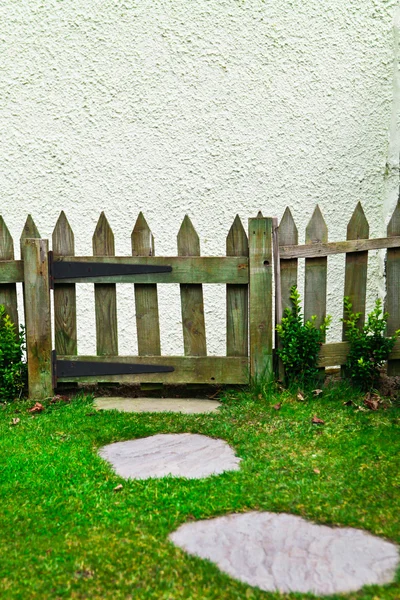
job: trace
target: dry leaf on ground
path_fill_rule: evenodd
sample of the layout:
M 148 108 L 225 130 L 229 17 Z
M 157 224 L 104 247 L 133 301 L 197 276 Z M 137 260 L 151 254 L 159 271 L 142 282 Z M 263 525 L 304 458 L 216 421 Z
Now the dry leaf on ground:
M 15 426 L 16 425 L 20 422 L 20 419 L 18 418 L 13 418 L 11 422 L 11 425 Z
M 122 484 L 118 484 L 113 490 L 115 492 L 121 491 L 123 489 L 123 485 Z
M 300 392 L 299 391 L 296 397 L 297 397 L 297 400 L 302 401 L 304 401 L 305 400 L 304 395 Z
M 325 423 L 322 419 L 318 418 L 315 414 L 312 418 L 312 423 L 315 424 L 325 424 Z
M 278 403 L 276 404 L 272 407 L 276 410 L 280 410 L 281 406 L 282 406 L 281 403 Z
M 320 470 L 316 468 L 313 469 L 313 470 L 316 474 L 320 474 Z
M 313 392 L 314 396 L 318 396 L 324 391 L 321 389 L 317 389 L 313 390 Z
M 36 402 L 34 406 L 32 408 L 28 409 L 28 412 L 33 413 L 39 413 L 43 411 L 44 410 L 44 406 L 39 402 Z
M 381 400 L 380 395 L 376 394 L 367 393 L 364 400 L 364 405 L 371 409 L 372 410 L 378 410 Z

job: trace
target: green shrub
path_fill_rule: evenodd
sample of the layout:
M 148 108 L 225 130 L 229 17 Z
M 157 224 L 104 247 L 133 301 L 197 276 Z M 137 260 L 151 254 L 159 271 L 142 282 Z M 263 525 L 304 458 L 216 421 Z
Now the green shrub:
M 23 361 L 23 352 L 25 348 L 25 339 L 23 326 L 18 334 L 15 327 L 12 322 L 3 305 L 0 305 L 0 401 L 9 401 L 21 396 L 23 390 L 26 384 L 27 374 L 26 364 Z
M 331 317 L 327 316 L 319 327 L 315 326 L 316 315 L 304 323 L 301 308 L 300 295 L 296 286 L 292 286 L 290 296 L 292 308 L 286 308 L 281 323 L 276 326 L 281 342 L 281 347 L 276 351 L 285 368 L 285 380 L 288 385 L 296 383 L 303 387 L 307 387 L 315 383 L 318 378 L 319 372 L 317 367 L 320 348 L 325 338 L 326 331 L 330 323 Z
M 366 323 L 360 329 L 359 322 L 362 313 L 352 313 L 352 305 L 349 298 L 345 296 L 344 301 L 345 318 L 341 320 L 345 323 L 345 335 L 350 345 L 350 349 L 345 367 L 346 376 L 358 387 L 364 390 L 370 390 L 375 387 L 380 375 L 380 369 L 387 359 L 397 338 L 400 334 L 400 329 L 391 337 L 384 337 L 389 313 L 383 312 L 381 299 L 376 299 L 375 308 L 368 314 Z

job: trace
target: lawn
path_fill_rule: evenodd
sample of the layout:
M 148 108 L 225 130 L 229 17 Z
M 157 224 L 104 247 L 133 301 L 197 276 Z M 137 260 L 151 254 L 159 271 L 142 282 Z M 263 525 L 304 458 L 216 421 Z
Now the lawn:
M 347 389 L 338 387 L 329 389 L 320 397 L 300 401 L 288 393 L 251 393 L 247 391 L 226 392 L 222 397 L 223 406 L 220 412 L 206 415 L 140 414 L 94 411 L 91 397 L 78 396 L 70 402 L 44 403 L 44 412 L 33 416 L 27 411 L 34 403 L 25 401 L 0 406 L 0 597 L 7 599 L 87 598 L 156 599 L 306 599 L 314 596 L 300 594 L 271 594 L 249 587 L 226 576 L 210 563 L 187 555 L 168 541 L 166 536 L 184 522 L 235 512 L 262 510 L 293 513 L 321 523 L 357 527 L 400 543 L 400 497 L 399 440 L 400 406 L 390 402 L 376 411 L 358 407 L 363 400 L 354 396 L 354 405 L 343 405 L 352 395 Z M 165 478 L 145 481 L 122 481 L 97 454 L 97 448 L 108 443 L 162 433 L 194 432 L 227 440 L 243 460 L 239 471 L 197 480 Z M 397 582 L 385 587 L 371 587 L 340 597 L 356 600 L 398 600 L 400 596 L 400 579 L 398 575 Z M 312 424 L 313 415 L 323 420 L 325 424 Z M 122 482 L 122 491 L 113 491 Z M 273 406 L 281 402 L 279 411 Z

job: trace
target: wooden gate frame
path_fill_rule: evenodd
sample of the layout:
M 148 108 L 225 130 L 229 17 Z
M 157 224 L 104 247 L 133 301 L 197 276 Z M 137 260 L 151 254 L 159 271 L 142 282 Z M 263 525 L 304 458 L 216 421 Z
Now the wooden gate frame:
M 189 355 L 176 357 L 164 356 L 57 356 L 57 364 L 62 365 L 63 361 L 79 363 L 85 362 L 145 365 L 166 365 L 174 368 L 169 372 L 77 377 L 54 377 L 54 361 L 52 357 L 50 279 L 49 266 L 49 243 L 46 239 L 28 238 L 23 241 L 23 272 L 29 393 L 29 397 L 39 399 L 52 396 L 57 382 L 76 381 L 83 383 L 103 382 L 184 384 L 188 383 L 211 384 L 248 384 L 250 380 L 261 380 L 272 376 L 272 335 L 273 327 L 272 304 L 272 219 L 259 216 L 248 221 L 248 257 L 229 251 L 228 256 L 218 257 L 183 256 L 173 257 L 138 256 L 132 257 L 98 256 L 94 257 L 57 256 L 56 261 L 93 262 L 113 264 L 167 265 L 173 267 L 171 272 L 140 275 L 111 275 L 93 278 L 54 279 L 54 287 L 82 282 L 108 285 L 126 282 L 138 284 L 138 288 L 145 289 L 160 283 L 179 283 L 183 292 L 187 294 L 193 293 L 204 283 L 221 283 L 227 285 L 227 302 L 232 310 L 228 311 L 227 327 L 237 331 L 241 330 L 246 338 L 243 346 L 247 347 L 247 317 L 249 320 L 249 351 L 243 356 L 243 350 L 228 347 L 226 356 L 195 356 Z

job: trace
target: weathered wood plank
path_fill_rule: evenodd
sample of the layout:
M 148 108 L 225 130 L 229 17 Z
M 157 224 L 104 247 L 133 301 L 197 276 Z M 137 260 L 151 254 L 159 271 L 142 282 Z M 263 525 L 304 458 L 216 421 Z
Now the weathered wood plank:
M 139 356 L 157 355 L 161 355 L 159 318 L 157 288 L 157 284 L 145 284 L 137 283 L 135 286 L 135 298 L 138 350 Z M 132 253 L 136 256 L 154 256 L 154 239 L 150 229 L 141 211 L 134 226 L 131 237 L 132 249 Z
M 254 218 L 249 220 L 249 263 L 250 279 L 249 308 L 250 330 L 250 375 L 253 380 L 259 381 L 272 375 L 272 331 L 273 327 L 272 304 L 272 218 Z
M 248 356 L 248 285 L 244 284 L 235 285 L 227 284 L 226 291 L 227 349 L 227 356 Z M 241 221 L 239 215 L 237 215 L 229 231 L 226 241 L 226 252 L 228 256 L 248 257 L 248 239 Z
M 364 326 L 365 314 L 367 281 L 368 251 L 363 252 L 351 253 L 346 253 L 345 275 L 344 296 L 349 297 L 352 304 L 352 308 L 353 312 L 360 312 L 361 316 L 358 324 L 361 329 Z M 367 239 L 369 235 L 369 225 L 365 216 L 361 203 L 359 202 L 355 209 L 347 227 L 347 240 Z M 343 322 L 342 335 L 342 339 L 345 340 L 345 325 Z M 345 312 L 343 316 L 345 319 Z
M 0 284 L 0 304 L 4 305 L 6 313 L 10 316 L 11 320 L 15 325 L 16 336 L 18 334 L 18 319 L 17 298 L 16 287 L 15 283 L 8 283 Z M 2 216 L 0 216 L 0 272 L 4 269 L 2 260 L 14 260 L 14 244 L 10 233 Z
M 387 250 L 386 273 L 386 309 L 389 314 L 387 329 L 388 335 L 393 335 L 396 330 L 400 329 L 400 248 Z M 387 236 L 400 236 L 400 198 L 395 209 L 387 228 Z M 388 360 L 388 375 L 393 376 L 400 376 L 400 358 Z
M 185 356 L 206 356 L 207 352 L 206 345 L 206 338 L 204 314 L 203 291 L 201 284 L 181 284 L 180 288 L 184 350 Z M 199 238 L 188 215 L 186 215 L 183 221 L 177 237 L 179 256 L 200 256 L 200 245 Z
M 158 283 L 177 283 L 188 284 L 211 283 L 234 284 L 248 284 L 248 257 L 242 257 L 124 257 L 75 257 L 71 256 L 56 259 L 60 261 L 75 261 L 81 263 L 96 262 L 112 264 L 126 264 L 149 265 L 172 266 L 172 272 L 132 275 L 110 276 L 83 278 L 70 278 L 56 281 L 70 282 L 133 283 L 143 283 L 147 284 Z
M 288 206 L 285 211 L 279 226 L 279 240 L 281 287 L 282 314 L 286 308 L 291 308 L 290 294 L 290 290 L 293 285 L 297 285 L 298 267 L 298 261 L 296 257 L 288 260 L 283 258 L 281 249 L 289 245 L 293 246 L 298 244 L 298 231 L 289 208 Z
M 304 317 L 305 321 L 316 315 L 317 318 L 315 323 L 317 327 L 321 324 L 326 315 L 327 277 L 327 257 L 319 257 L 317 258 L 307 258 L 305 262 L 305 283 L 304 306 Z M 317 205 L 306 229 L 306 242 L 311 243 L 326 242 L 328 237 L 328 230 L 318 205 Z
M 316 243 L 301 245 L 285 245 L 280 247 L 280 256 L 282 260 L 289 260 L 295 258 L 312 258 L 321 257 L 343 253 L 358 252 L 362 252 L 372 250 L 391 248 L 400 248 L 400 236 L 396 236 L 383 238 L 351 240 L 345 241 L 321 243 Z
M 23 254 L 25 245 L 25 240 L 27 239 L 40 238 L 40 234 L 36 225 L 33 220 L 32 216 L 29 213 L 24 226 L 20 238 L 20 250 L 21 258 L 23 258 Z M 25 284 L 23 283 L 22 287 L 23 293 L 24 314 L 26 314 Z
M 77 355 L 77 332 L 76 309 L 76 293 L 75 284 L 71 283 L 58 283 L 54 285 L 54 306 L 55 328 L 55 348 L 57 354 Z M 71 256 L 74 255 L 74 235 L 69 223 L 63 210 L 62 211 L 54 229 L 52 239 L 52 245 L 54 258 L 65 255 Z
M 40 239 L 25 239 L 23 249 L 25 292 L 25 317 L 28 375 L 29 397 L 41 399 L 51 396 L 53 392 L 51 350 L 52 352 L 51 327 L 50 300 L 48 265 L 48 241 Z
M 320 351 L 318 366 L 321 367 L 327 367 L 331 366 L 344 365 L 347 359 L 347 355 L 349 351 L 349 342 L 338 342 L 336 343 L 331 343 L 323 344 Z M 400 359 L 400 341 L 398 338 L 390 355 L 390 360 L 396 361 Z
M 1 260 L 0 263 L 0 284 L 5 284 L 23 282 L 24 272 L 23 260 L 9 260 L 5 261 Z
M 40 238 L 40 234 L 36 225 L 33 220 L 32 216 L 29 214 L 24 225 L 20 238 L 21 258 L 23 255 L 24 243 L 26 239 L 36 238 Z
M 97 355 L 118 355 L 118 348 L 117 315 L 116 289 L 115 284 L 97 283 L 95 287 L 96 338 Z M 115 255 L 114 235 L 103 211 L 99 219 L 93 238 L 93 254 L 95 257 L 106 256 L 111 256 Z
M 87 356 L 58 356 L 57 360 L 67 360 L 109 362 L 115 362 L 129 364 L 171 365 L 175 370 L 171 372 L 159 373 L 147 373 L 96 377 L 74 378 L 59 378 L 59 381 L 77 381 L 89 383 L 99 382 L 144 383 L 162 382 L 166 384 L 210 384 L 214 385 L 231 384 L 247 384 L 249 377 L 249 362 L 247 357 L 191 357 L 151 356 L 141 357 L 129 356 L 109 357 Z

